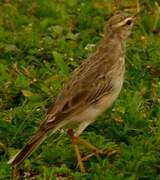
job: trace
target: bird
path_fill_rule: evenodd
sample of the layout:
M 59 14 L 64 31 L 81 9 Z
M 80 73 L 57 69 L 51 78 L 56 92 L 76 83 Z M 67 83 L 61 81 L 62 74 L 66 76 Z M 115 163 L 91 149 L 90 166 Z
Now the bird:
M 17 167 L 23 163 L 32 153 L 45 139 L 53 134 L 58 130 L 65 127 L 69 127 L 73 124 L 78 125 L 78 129 L 74 132 L 69 128 L 68 133 L 71 138 L 72 142 L 74 146 L 81 172 L 85 172 L 85 170 L 81 156 L 79 150 L 77 143 L 78 140 L 83 144 L 91 148 L 96 150 L 96 147 L 85 140 L 80 138 L 81 133 L 87 128 L 87 126 L 94 122 L 97 118 L 100 115 L 110 107 L 119 95 L 123 85 L 125 69 L 125 55 L 127 40 L 132 31 L 135 21 L 135 16 L 120 12 L 116 14 L 109 18 L 104 28 L 104 35 L 101 43 L 95 52 L 82 62 L 79 68 L 75 69 L 71 75 L 68 81 L 64 86 L 63 90 L 60 92 L 55 101 L 49 108 L 45 115 L 45 116 L 38 129 L 35 133 L 18 154 L 11 158 L 8 162 L 13 167 Z

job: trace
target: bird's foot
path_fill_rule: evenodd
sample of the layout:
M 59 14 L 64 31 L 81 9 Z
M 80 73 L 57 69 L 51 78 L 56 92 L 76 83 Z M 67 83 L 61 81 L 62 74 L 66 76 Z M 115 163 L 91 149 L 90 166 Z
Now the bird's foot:
M 91 153 L 83 157 L 82 156 L 82 161 L 86 161 L 92 157 L 95 156 L 99 157 L 98 156 L 100 155 L 110 157 L 114 155 L 119 154 L 119 151 L 118 150 L 108 149 L 103 150 L 97 149 L 99 150 L 94 151 Z
M 86 161 L 93 156 L 97 156 L 98 157 L 100 155 L 107 155 L 105 156 L 109 157 L 113 155 L 119 154 L 119 151 L 118 150 L 110 149 L 106 149 L 102 150 L 97 148 L 97 147 L 93 145 L 89 142 L 83 139 L 78 136 L 75 135 L 72 129 L 68 129 L 68 131 L 67 132 L 70 138 L 74 148 L 77 158 L 78 164 L 77 162 L 77 167 L 79 167 L 81 172 L 84 173 L 86 172 L 83 162 Z M 79 148 L 77 144 L 81 144 L 85 146 L 93 152 L 83 157 L 81 156 Z

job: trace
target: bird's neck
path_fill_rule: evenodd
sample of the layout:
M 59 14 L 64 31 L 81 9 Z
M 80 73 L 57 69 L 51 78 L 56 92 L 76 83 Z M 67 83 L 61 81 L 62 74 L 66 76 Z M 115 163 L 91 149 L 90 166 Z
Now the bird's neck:
M 125 48 L 126 40 L 122 39 L 120 35 L 117 33 L 110 33 L 104 36 L 104 43 L 107 44 L 114 45 L 115 46 L 121 44 L 121 47 L 124 48 Z
M 118 34 L 115 34 L 112 33 L 105 35 L 101 45 L 100 47 L 100 51 L 101 50 L 104 52 L 109 52 L 109 54 L 114 54 L 116 56 L 123 56 L 125 52 L 125 46 L 126 42 L 121 39 L 119 35 L 118 37 Z

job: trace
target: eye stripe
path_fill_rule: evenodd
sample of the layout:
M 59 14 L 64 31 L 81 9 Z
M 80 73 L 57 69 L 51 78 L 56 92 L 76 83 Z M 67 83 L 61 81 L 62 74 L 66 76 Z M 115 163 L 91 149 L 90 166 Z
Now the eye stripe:
M 126 24 L 128 20 L 129 22 L 129 20 L 132 21 L 134 19 L 131 17 L 129 17 L 124 20 L 120 22 L 113 27 L 117 28 L 120 27 Z

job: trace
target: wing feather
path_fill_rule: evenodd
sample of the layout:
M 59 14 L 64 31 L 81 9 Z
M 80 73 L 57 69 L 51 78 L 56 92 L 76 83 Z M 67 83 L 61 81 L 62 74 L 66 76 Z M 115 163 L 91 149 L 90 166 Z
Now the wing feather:
M 45 125 L 46 127 L 51 126 L 51 124 L 59 123 L 59 122 L 63 121 L 63 119 L 70 117 L 74 114 L 78 113 L 86 109 L 88 106 L 97 101 L 105 95 L 109 93 L 112 88 L 112 83 L 109 81 L 111 81 L 110 74 L 108 67 L 104 65 L 104 60 L 100 61 L 102 62 L 97 61 L 91 62 L 93 58 L 89 59 L 83 63 L 82 64 L 79 69 L 74 72 L 69 82 L 65 85 L 63 90 L 59 95 L 56 101 L 52 107 L 48 111 L 44 120 L 42 124 L 43 128 Z M 87 65 L 89 61 L 93 65 L 91 66 Z M 108 72 L 107 74 L 105 73 Z

